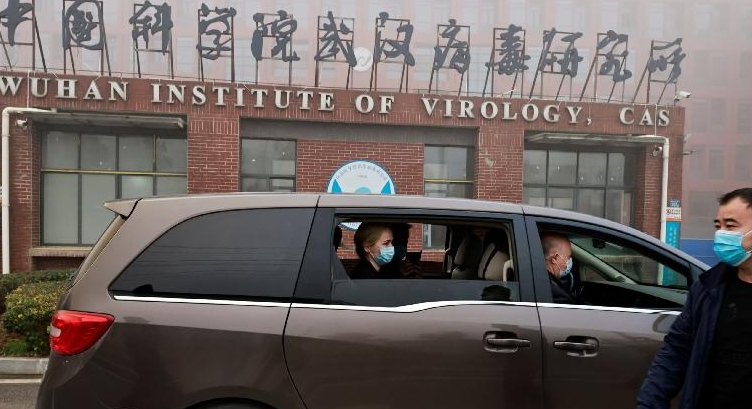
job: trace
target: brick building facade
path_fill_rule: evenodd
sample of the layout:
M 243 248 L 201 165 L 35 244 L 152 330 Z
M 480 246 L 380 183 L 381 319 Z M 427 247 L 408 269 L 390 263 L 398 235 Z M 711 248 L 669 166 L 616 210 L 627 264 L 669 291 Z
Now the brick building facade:
M 46 176 L 87 175 L 106 177 L 110 171 L 82 169 L 80 155 L 86 155 L 85 148 L 78 149 L 79 166 L 71 171 L 47 165 L 57 154 L 47 135 L 58 132 L 81 135 L 87 132 L 127 135 L 133 132 L 151 134 L 166 133 L 185 140 L 185 171 L 174 173 L 153 171 L 146 176 L 133 172 L 117 172 L 112 198 L 124 196 L 126 177 L 152 177 L 152 184 L 184 172 L 187 194 L 243 191 L 243 140 L 285 140 L 294 144 L 295 164 L 290 182 L 293 190 L 301 192 L 324 192 L 333 173 L 345 163 L 355 160 L 375 161 L 392 176 L 398 194 L 426 195 L 425 154 L 427 146 L 466 146 L 472 160 L 467 169 L 473 198 L 521 203 L 524 199 L 524 165 L 526 152 L 584 152 L 629 153 L 623 167 L 632 169 L 626 218 L 619 220 L 657 237 L 660 229 L 662 156 L 653 154 L 656 145 L 630 138 L 639 135 L 659 135 L 668 137 L 671 143 L 668 198 L 681 197 L 684 120 L 684 108 L 650 105 L 469 97 L 407 93 L 279 87 L 130 78 L 51 75 L 2 72 L 0 107 L 33 107 L 57 111 L 49 114 L 11 115 L 10 138 L 10 270 L 15 271 L 77 265 L 90 247 L 79 224 L 89 216 L 80 204 L 89 193 L 78 193 L 79 240 L 66 241 L 46 239 L 45 226 L 56 222 L 49 215 L 60 214 L 51 196 L 55 188 Z M 589 192 L 572 202 L 585 201 Z M 29 119 L 23 127 L 18 120 Z M 589 156 L 581 157 L 583 167 Z

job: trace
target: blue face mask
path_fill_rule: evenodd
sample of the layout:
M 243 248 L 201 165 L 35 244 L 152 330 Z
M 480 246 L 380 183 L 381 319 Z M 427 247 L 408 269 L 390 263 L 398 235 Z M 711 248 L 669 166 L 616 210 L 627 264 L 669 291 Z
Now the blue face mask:
M 568 258 L 565 264 L 565 268 L 561 271 L 560 276 L 560 278 L 563 278 L 571 273 L 571 270 L 573 266 L 573 262 L 572 257 Z
M 407 251 L 407 247 L 405 246 L 394 246 L 394 255 L 393 259 L 396 260 L 403 260 L 406 255 Z
M 752 256 L 752 251 L 745 250 L 742 245 L 743 238 L 752 231 L 743 234 L 740 232 L 724 230 L 716 230 L 714 238 L 714 252 L 720 260 L 734 266 L 738 266 Z
M 394 258 L 395 250 L 393 246 L 380 247 L 380 253 L 378 256 L 374 257 L 374 261 L 380 266 L 382 266 L 390 262 Z

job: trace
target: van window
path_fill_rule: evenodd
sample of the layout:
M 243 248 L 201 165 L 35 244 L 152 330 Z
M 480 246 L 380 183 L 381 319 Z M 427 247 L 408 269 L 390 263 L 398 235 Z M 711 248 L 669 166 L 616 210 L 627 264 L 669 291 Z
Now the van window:
M 254 209 L 221 212 L 199 216 L 183 222 L 172 228 L 153 243 L 135 259 L 111 285 L 110 290 L 118 294 L 170 297 L 183 297 L 217 299 L 249 299 L 261 301 L 284 301 L 291 298 L 307 240 L 314 209 Z
M 372 217 L 347 218 L 341 217 L 335 221 L 334 231 L 342 230 L 341 239 L 338 232 L 335 236 L 331 292 L 331 302 L 335 304 L 374 307 L 397 307 L 430 302 L 453 301 L 520 301 L 519 281 L 515 269 L 516 256 L 511 223 L 500 221 L 491 222 L 467 220 L 395 219 Z M 392 261 L 379 267 L 378 272 L 370 260 L 382 244 L 386 247 L 394 246 L 395 255 Z M 359 249 L 358 241 L 368 237 L 375 239 L 383 234 L 389 239 L 385 244 L 380 241 L 366 249 Z M 433 242 L 431 246 L 426 246 L 425 231 L 444 231 L 442 240 Z
M 683 307 L 691 280 L 689 267 L 676 262 L 658 254 L 639 242 L 615 238 L 600 233 L 569 229 L 564 226 L 547 226 L 540 230 L 541 235 L 561 237 L 571 242 L 572 267 L 569 274 L 554 278 L 549 277 L 554 302 L 613 307 L 659 309 L 677 309 Z M 546 262 L 548 256 L 542 253 L 540 257 Z M 553 272 L 547 271 L 548 276 L 556 276 Z M 568 297 L 561 296 L 562 292 L 568 293 Z

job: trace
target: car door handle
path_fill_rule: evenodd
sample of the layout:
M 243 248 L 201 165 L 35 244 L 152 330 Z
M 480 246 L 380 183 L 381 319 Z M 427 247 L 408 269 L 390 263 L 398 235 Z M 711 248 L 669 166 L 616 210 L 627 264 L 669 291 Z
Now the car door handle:
M 514 353 L 518 352 L 520 348 L 527 348 L 531 346 L 531 341 L 524 339 L 519 339 L 515 333 L 503 331 L 501 332 L 488 332 L 483 336 L 485 349 L 489 352 L 498 353 Z
M 554 348 L 566 351 L 568 356 L 577 357 L 593 357 L 598 354 L 599 342 L 597 339 L 591 337 L 577 336 L 569 336 L 563 341 L 554 341 L 553 346 Z
M 597 345 L 590 344 L 586 343 L 574 342 L 561 341 L 557 341 L 553 343 L 554 348 L 563 350 L 576 351 L 593 351 L 597 349 Z
M 498 347 L 531 347 L 531 341 L 522 339 L 506 339 L 490 338 L 485 341 L 490 345 Z

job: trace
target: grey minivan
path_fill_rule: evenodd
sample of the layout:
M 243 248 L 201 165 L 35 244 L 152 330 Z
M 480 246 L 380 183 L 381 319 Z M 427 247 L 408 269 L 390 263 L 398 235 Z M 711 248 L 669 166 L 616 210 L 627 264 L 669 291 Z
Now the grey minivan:
M 52 352 L 38 398 L 37 409 L 69 408 L 92 409 L 274 408 L 278 409 L 415 408 L 578 408 L 634 407 L 637 390 L 657 349 L 686 298 L 687 289 L 708 266 L 643 233 L 606 220 L 570 212 L 505 203 L 406 196 L 242 193 L 121 200 L 104 205 L 117 215 L 77 271 L 54 316 L 50 332 Z M 406 263 L 413 263 L 420 273 L 412 278 L 356 279 L 350 275 L 358 260 L 352 233 L 364 221 L 409 225 Z M 554 304 L 540 238 L 542 233 L 561 233 L 572 241 L 573 277 L 579 288 L 578 304 Z

